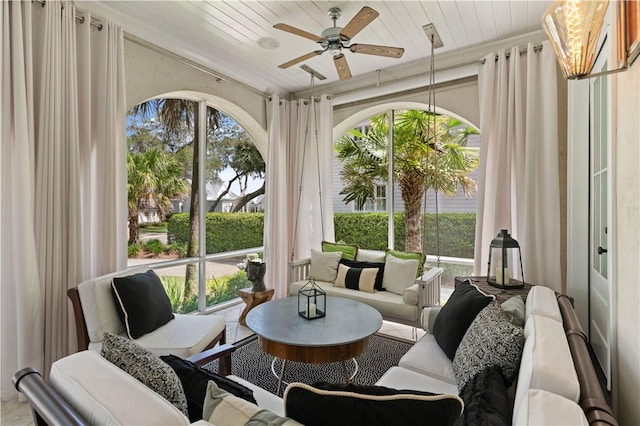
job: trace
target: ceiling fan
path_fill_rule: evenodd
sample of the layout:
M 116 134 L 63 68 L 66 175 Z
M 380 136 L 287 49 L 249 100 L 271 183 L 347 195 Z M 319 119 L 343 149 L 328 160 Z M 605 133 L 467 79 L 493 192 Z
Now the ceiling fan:
M 273 27 L 314 41 L 321 45 L 322 50 L 316 50 L 281 64 L 279 67 L 284 69 L 328 51 L 333 57 L 334 62 L 340 80 L 345 80 L 351 78 L 351 72 L 342 49 L 346 49 L 354 53 L 374 55 L 395 58 L 400 58 L 404 52 L 403 48 L 366 44 L 350 44 L 351 39 L 380 15 L 377 11 L 365 5 L 344 28 L 336 26 L 336 22 L 342 13 L 341 8 L 333 7 L 329 9 L 328 14 L 333 21 L 333 27 L 326 28 L 319 36 L 280 22 Z

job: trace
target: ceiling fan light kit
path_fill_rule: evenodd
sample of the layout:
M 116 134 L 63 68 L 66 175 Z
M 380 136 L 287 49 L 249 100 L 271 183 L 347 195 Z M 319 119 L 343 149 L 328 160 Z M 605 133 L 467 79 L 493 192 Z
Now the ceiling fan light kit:
M 274 28 L 308 39 L 320 44 L 323 50 L 317 50 L 298 57 L 279 65 L 279 68 L 285 69 L 328 51 L 333 57 L 335 66 L 340 80 L 346 80 L 352 76 L 349 66 L 342 50 L 344 49 L 357 54 L 364 54 L 395 58 L 400 58 L 404 52 L 404 48 L 366 44 L 349 44 L 352 38 L 379 16 L 377 11 L 365 5 L 344 27 L 338 27 L 335 22 L 342 14 L 341 9 L 336 7 L 329 8 L 328 15 L 333 21 L 333 27 L 326 28 L 319 36 L 283 23 L 274 24 Z

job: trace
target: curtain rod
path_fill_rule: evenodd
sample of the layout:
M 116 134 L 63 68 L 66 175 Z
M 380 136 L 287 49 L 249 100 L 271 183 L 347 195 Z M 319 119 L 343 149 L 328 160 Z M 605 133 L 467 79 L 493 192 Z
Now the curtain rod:
M 434 72 L 441 72 L 473 65 L 483 65 L 485 62 L 485 58 L 480 59 L 475 59 L 451 65 L 439 67 L 434 70 Z M 374 87 L 383 87 L 388 85 L 397 83 L 401 81 L 420 76 L 422 74 L 416 74 L 402 78 L 380 82 L 378 73 L 378 80 Z M 335 96 L 344 96 L 342 95 L 358 92 L 373 87 L 369 85 L 332 93 Z M 543 45 L 534 45 L 534 51 L 537 53 L 542 51 Z M 520 54 L 523 54 L 527 52 L 527 46 L 519 49 Z M 511 52 L 507 52 L 506 57 L 509 58 Z M 423 75 L 428 75 L 428 72 L 424 72 Z M 420 88 L 426 89 L 427 85 Z M 496 60 L 499 58 L 496 54 Z
M 96 27 L 100 32 L 103 28 L 103 24 L 96 20 L 92 18 L 90 22 L 90 25 Z M 82 25 L 85 21 L 85 16 L 79 15 L 78 14 L 76 10 L 76 12 L 75 19 L 79 21 Z M 40 3 L 42 8 L 45 6 L 46 0 L 32 0 L 33 2 Z M 62 9 L 64 9 L 65 5 L 61 4 Z

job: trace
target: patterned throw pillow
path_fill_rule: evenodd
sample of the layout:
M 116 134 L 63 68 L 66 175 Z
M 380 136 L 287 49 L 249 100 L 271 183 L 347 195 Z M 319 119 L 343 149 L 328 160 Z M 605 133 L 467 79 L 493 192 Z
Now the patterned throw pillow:
M 480 372 L 492 366 L 500 367 L 502 375 L 508 385 L 512 383 L 517 373 L 524 344 L 524 330 L 510 323 L 509 317 L 504 313 L 499 303 L 493 301 L 478 314 L 467 330 L 455 354 L 453 361 L 452 368 L 460 389 L 464 388 L 467 382 Z
M 376 277 L 378 272 L 378 268 L 351 268 L 342 264 L 339 264 L 338 271 L 334 286 L 363 291 L 370 293 L 374 293 L 374 288 Z
M 187 400 L 180 380 L 172 368 L 157 356 L 130 340 L 110 333 L 104 333 L 101 355 L 110 362 L 141 382 L 174 405 L 179 410 L 188 418 Z

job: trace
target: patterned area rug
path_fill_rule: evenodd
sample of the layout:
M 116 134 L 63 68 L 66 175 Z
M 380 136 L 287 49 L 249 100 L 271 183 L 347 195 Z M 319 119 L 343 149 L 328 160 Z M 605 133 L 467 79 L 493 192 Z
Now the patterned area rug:
M 397 365 L 400 359 L 414 343 L 412 342 L 380 334 L 375 334 L 370 338 L 368 346 L 362 354 L 356 358 L 359 370 L 351 382 L 358 384 L 373 385 L 391 367 Z M 257 337 L 255 335 L 235 344 L 239 347 L 232 356 L 232 373 L 272 393 L 276 394 L 277 380 L 271 370 L 272 356 L 263 352 L 259 345 Z M 284 381 L 288 383 L 293 382 L 301 382 L 310 384 L 316 381 L 339 382 L 344 382 L 344 376 L 341 363 L 315 364 L 308 364 L 296 362 L 288 362 L 285 370 Z M 203 367 L 214 372 L 218 373 L 218 363 L 215 361 Z M 354 361 L 347 361 L 347 368 L 350 375 L 354 369 Z M 281 361 L 277 360 L 275 365 L 276 371 L 280 371 Z

